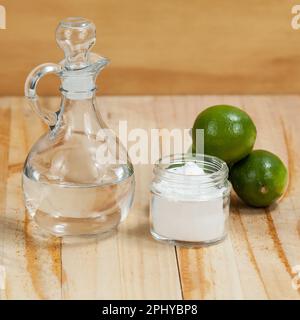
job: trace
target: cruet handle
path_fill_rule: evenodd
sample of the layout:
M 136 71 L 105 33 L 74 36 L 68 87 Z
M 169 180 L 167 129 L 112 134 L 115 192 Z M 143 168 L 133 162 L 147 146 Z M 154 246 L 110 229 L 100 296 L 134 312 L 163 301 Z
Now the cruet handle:
M 61 71 L 62 67 L 60 65 L 52 63 L 47 63 L 40 65 L 33 70 L 28 76 L 25 83 L 25 95 L 34 111 L 51 127 L 55 125 L 57 121 L 57 113 L 49 111 L 46 111 L 41 108 L 36 90 L 39 80 L 46 75 L 50 74 L 54 74 L 59 75 Z

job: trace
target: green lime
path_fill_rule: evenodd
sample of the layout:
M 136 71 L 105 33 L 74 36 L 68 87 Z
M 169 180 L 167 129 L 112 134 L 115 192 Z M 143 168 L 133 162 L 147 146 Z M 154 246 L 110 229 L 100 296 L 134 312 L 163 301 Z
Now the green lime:
M 230 179 L 234 189 L 239 197 L 247 204 L 256 207 L 265 207 L 270 205 L 282 196 L 286 189 L 288 182 L 288 170 L 279 157 L 272 153 L 264 150 L 256 150 L 252 152 L 245 158 L 233 165 L 230 172 Z
M 226 105 L 218 105 L 207 108 L 199 114 L 194 123 L 192 130 L 193 150 L 195 150 L 197 146 L 196 135 L 196 129 L 204 129 L 204 150 L 205 154 L 212 155 L 220 158 L 230 165 L 240 160 L 246 156 L 252 151 L 256 137 L 256 128 L 252 120 L 247 113 L 237 107 Z

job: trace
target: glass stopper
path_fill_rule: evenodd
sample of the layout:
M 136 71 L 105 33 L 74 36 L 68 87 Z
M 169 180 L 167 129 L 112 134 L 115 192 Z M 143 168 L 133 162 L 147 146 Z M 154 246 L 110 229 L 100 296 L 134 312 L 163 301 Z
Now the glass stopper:
M 89 51 L 91 47 L 95 44 L 96 38 L 96 28 L 94 23 L 84 18 L 78 17 L 71 17 L 65 19 L 61 21 L 56 30 L 56 40 L 60 48 L 64 51 L 65 57 L 64 65 L 66 69 L 74 70 L 84 68 L 90 64 L 89 59 Z

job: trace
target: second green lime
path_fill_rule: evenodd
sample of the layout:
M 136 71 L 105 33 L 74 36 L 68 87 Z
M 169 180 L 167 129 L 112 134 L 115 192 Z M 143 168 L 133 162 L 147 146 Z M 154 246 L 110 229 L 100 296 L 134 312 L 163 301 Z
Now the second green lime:
M 230 173 L 230 178 L 234 189 L 240 198 L 246 203 L 251 206 L 258 207 L 265 207 L 270 205 L 280 198 L 284 193 L 288 184 L 288 171 L 286 167 L 279 157 L 269 151 L 263 150 L 256 150 L 252 152 L 245 158 L 233 166 Z

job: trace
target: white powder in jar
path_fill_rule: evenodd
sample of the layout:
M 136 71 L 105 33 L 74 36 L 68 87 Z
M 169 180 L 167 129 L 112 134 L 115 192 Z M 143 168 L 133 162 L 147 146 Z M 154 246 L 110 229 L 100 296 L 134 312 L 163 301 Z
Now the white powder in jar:
M 180 174 L 186 181 L 188 188 L 184 188 L 179 185 L 170 184 L 167 180 L 162 179 L 158 182 L 153 182 L 153 188 L 157 191 L 152 193 L 151 209 L 152 231 L 157 238 L 165 238 L 169 240 L 193 242 L 213 242 L 223 238 L 226 233 L 226 223 L 228 215 L 228 204 L 224 203 L 224 197 L 225 187 L 220 188 L 209 182 L 212 181 L 210 175 L 205 173 L 203 169 L 193 162 L 187 162 L 186 164 L 168 169 L 166 171 Z M 197 174 L 200 188 L 196 186 L 189 186 L 189 177 Z M 202 186 L 209 184 L 207 188 Z

